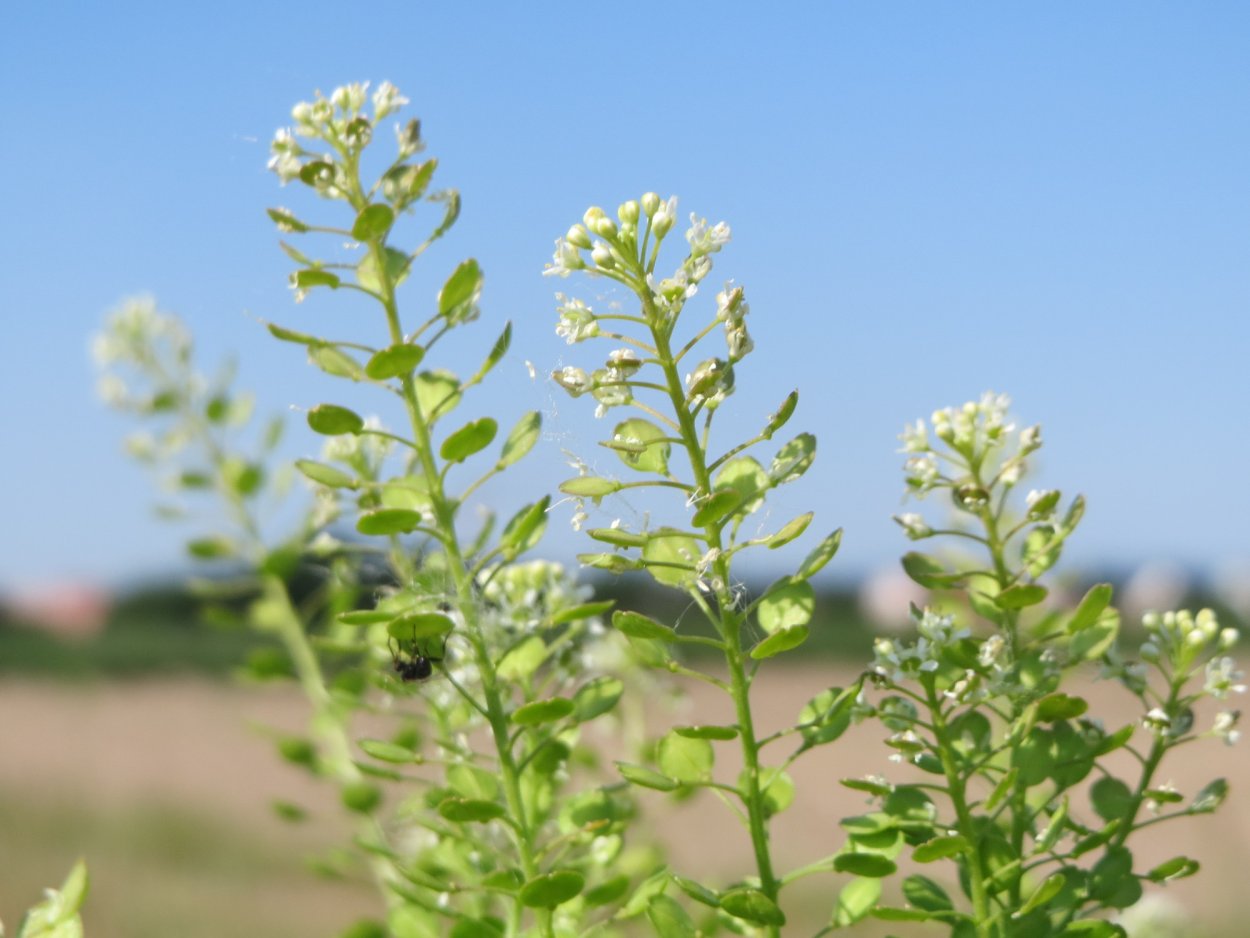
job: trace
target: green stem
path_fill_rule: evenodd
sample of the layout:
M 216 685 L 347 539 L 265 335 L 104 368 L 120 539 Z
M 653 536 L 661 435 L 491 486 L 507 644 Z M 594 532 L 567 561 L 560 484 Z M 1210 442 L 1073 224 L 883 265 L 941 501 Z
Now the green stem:
M 742 619 L 734 610 L 735 602 L 727 587 L 731 580 L 728 560 L 722 554 L 722 525 L 714 522 L 705 529 L 706 543 L 717 559 L 713 564 L 717 605 L 715 624 L 720 632 L 730 679 L 729 693 L 733 700 L 744 766 L 744 784 L 740 793 L 747 809 L 748 824 L 761 890 L 772 902 L 777 903 L 780 884 L 774 873 L 770 852 L 768 824 L 760 782 L 759 750 L 750 702 L 750 682 L 741 642 Z M 655 309 L 649 298 L 643 293 L 644 309 L 655 343 L 667 390 L 699 492 L 711 493 L 712 485 L 705 454 L 691 410 L 688 406 L 667 330 L 659 327 Z M 769 926 L 768 935 L 780 936 L 777 926 Z
M 539 874 L 535 840 L 520 784 L 520 772 L 513 753 L 500 681 L 475 612 L 476 604 L 472 578 L 461 551 L 455 528 L 455 505 L 446 495 L 443 477 L 436 464 L 430 429 L 418 399 L 412 374 L 402 377 L 402 393 L 418 455 L 418 462 L 427 484 L 436 529 L 441 532 L 450 572 L 482 684 L 486 715 L 497 754 L 499 771 L 523 875 L 529 881 Z M 368 247 L 381 274 L 382 299 L 392 343 L 397 344 L 404 340 L 395 297 L 395 285 L 386 273 L 382 244 L 374 241 Z M 540 910 L 537 914 L 543 936 L 554 936 L 550 912 Z M 511 934 L 519 933 L 523 909 L 517 900 L 513 907 Z

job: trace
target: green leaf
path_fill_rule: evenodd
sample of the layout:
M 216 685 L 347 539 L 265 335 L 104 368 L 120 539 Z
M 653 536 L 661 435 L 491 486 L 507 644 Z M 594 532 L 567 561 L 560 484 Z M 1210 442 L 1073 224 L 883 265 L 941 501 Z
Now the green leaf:
M 415 390 L 420 410 L 426 422 L 430 424 L 456 407 L 461 397 L 459 381 L 455 374 L 443 369 L 433 371 L 422 372 L 416 377 Z
M 786 424 L 794 412 L 799 398 L 798 391 L 792 391 L 786 398 L 777 410 L 769 418 L 765 428 L 760 435 L 765 439 L 771 439 L 774 433 Z
M 318 404 L 307 413 L 307 423 L 314 432 L 325 435 L 357 434 L 364 427 L 364 421 L 357 413 L 347 408 L 331 404 Z
M 309 227 L 298 219 L 290 212 L 283 208 L 270 208 L 265 210 L 271 220 L 284 232 L 304 233 L 308 231 Z
M 17 938 L 81 938 L 83 930 L 79 912 L 89 890 L 89 879 L 85 862 L 80 858 L 74 865 L 59 890 L 48 890 L 44 899 L 28 911 L 20 924 Z
M 622 483 L 607 479 L 588 476 L 580 476 L 566 481 L 559 486 L 559 492 L 578 497 L 587 497 L 597 499 L 617 491 L 622 487 Z
M 620 899 L 628 889 L 630 882 L 629 875 L 621 874 L 606 880 L 598 885 L 586 891 L 582 897 L 587 907 L 593 908 L 613 903 Z
M 913 852 L 912 859 L 919 863 L 926 863 L 959 855 L 968 851 L 969 847 L 968 841 L 961 835 L 945 835 L 932 838 L 917 846 Z
M 482 273 L 475 259 L 468 259 L 460 263 L 444 285 L 438 296 L 438 313 L 452 323 L 474 318 L 484 279 Z
M 401 641 L 415 641 L 442 636 L 454 630 L 455 624 L 453 620 L 444 614 L 432 612 L 415 612 L 401 615 L 387 624 L 387 634 Z
M 1000 608 L 1008 611 L 1021 609 L 1042 602 L 1048 594 L 1045 587 L 1035 584 L 1021 584 L 1007 588 L 994 597 L 994 601 Z
M 425 351 L 422 346 L 408 343 L 400 343 L 381 350 L 372 355 L 364 367 L 367 376 L 375 380 L 383 380 L 411 374 L 424 358 Z
M 1073 659 L 1088 661 L 1099 659 L 1111 648 L 1117 637 L 1120 623 L 1118 613 L 1113 609 L 1107 609 L 1097 622 L 1074 634 L 1069 641 L 1069 654 Z
M 374 242 L 382 240 L 389 231 L 395 220 L 394 213 L 390 206 L 378 203 L 366 206 L 358 215 L 351 230 L 352 236 L 355 240 L 363 242 Z
M 713 492 L 708 498 L 701 502 L 691 520 L 692 526 L 699 528 L 714 524 L 733 512 L 739 507 L 740 501 L 738 493 L 732 490 L 726 489 Z
M 550 503 L 550 496 L 545 496 L 542 500 L 523 508 L 508 522 L 500 536 L 499 544 L 505 558 L 510 560 L 530 549 L 538 543 L 546 529 L 547 523 L 547 513 Z
M 615 604 L 615 600 L 600 600 L 570 607 L 560 610 L 550 617 L 551 625 L 557 625 L 579 620 L 600 616 L 611 610 Z
M 1067 624 L 1066 629 L 1069 634 L 1074 634 L 1081 631 L 1097 622 L 1104 611 L 1109 605 L 1113 595 L 1113 589 L 1111 585 L 1106 583 L 1100 583 L 1090 588 L 1080 602 L 1072 617 Z
M 407 164 L 395 167 L 384 175 L 382 190 L 384 197 L 395 205 L 397 210 L 401 210 L 420 198 L 428 187 L 437 164 L 437 160 L 432 158 L 418 165 Z
M 713 485 L 714 492 L 727 490 L 737 494 L 739 505 L 734 510 L 734 515 L 747 515 L 758 509 L 763 502 L 763 496 L 771 486 L 768 476 L 761 465 L 753 457 L 745 456 L 731 460 L 725 464 L 716 475 Z
M 504 443 L 498 465 L 500 469 L 513 465 L 530 452 L 539 438 L 541 427 L 541 414 L 535 410 L 524 415 L 511 430 Z
M 781 448 L 770 467 L 768 475 L 772 486 L 781 485 L 797 479 L 805 473 L 814 461 L 816 445 L 816 438 L 808 432 L 799 435 Z
M 295 466 L 304 476 L 317 483 L 332 488 L 355 488 L 357 484 L 355 479 L 347 473 L 330 465 L 306 459 L 295 460 Z
M 403 476 L 391 479 L 383 484 L 380 495 L 381 505 L 387 508 L 400 508 L 423 513 L 425 515 L 432 514 L 432 503 L 429 492 L 429 482 L 422 476 Z
M 897 870 L 897 865 L 891 860 L 884 856 L 874 853 L 852 853 L 841 853 L 834 858 L 833 865 L 835 871 L 850 873 L 857 876 L 873 878 L 879 878 L 891 875 Z
M 720 898 L 715 892 L 699 883 L 679 875 L 673 874 L 671 878 L 673 883 L 692 899 L 704 905 L 714 908 L 720 908 Z
M 671 528 L 663 527 L 654 531 L 642 551 L 642 560 L 645 567 L 655 580 L 664 585 L 685 588 L 694 587 L 696 579 L 695 568 L 702 556 L 699 542 L 688 534 Z
M 408 747 L 389 742 L 369 739 L 361 739 L 358 744 L 365 753 L 380 761 L 398 764 L 411 763 L 418 760 L 418 754 Z
M 317 337 L 280 326 L 274 323 L 267 323 L 266 327 L 272 336 L 281 341 L 305 345 L 323 345 L 325 341 Z
M 1088 709 L 1088 704 L 1083 698 L 1070 696 L 1064 693 L 1056 693 L 1047 696 L 1038 702 L 1037 713 L 1037 719 L 1042 722 L 1052 723 L 1059 720 L 1074 719 L 1084 714 Z
M 1091 898 L 1108 903 L 1117 895 L 1126 881 L 1136 882 L 1132 874 L 1133 860 L 1131 852 L 1124 846 L 1109 847 L 1106 852 L 1094 865 L 1090 870 L 1089 891 Z
M 628 548 L 645 546 L 648 539 L 646 535 L 634 532 L 621 528 L 596 528 L 587 530 L 587 535 L 595 540 L 615 546 Z
M 364 371 L 360 363 L 350 355 L 336 347 L 327 345 L 309 347 L 308 357 L 311 363 L 327 374 L 337 377 L 342 377 L 354 381 L 360 381 L 364 376 Z
M 790 775 L 780 768 L 767 768 L 760 769 L 760 788 L 762 804 L 765 816 L 771 817 L 784 811 L 793 803 L 795 795 L 795 785 Z M 739 790 L 747 791 L 747 774 L 744 770 L 739 777 Z
M 1052 874 L 1035 889 L 1020 908 L 1012 913 L 1012 918 L 1019 919 L 1036 909 L 1043 907 L 1059 894 L 1066 882 L 1066 877 L 1061 871 Z
M 196 559 L 207 560 L 219 559 L 234 556 L 236 552 L 236 548 L 233 542 L 227 538 L 219 536 L 196 539 L 188 542 L 187 547 L 188 553 Z
M 1127 933 L 1121 926 L 1104 920 L 1094 919 L 1082 919 L 1068 923 L 1060 934 L 1060 938 L 1126 938 Z
M 638 786 L 661 791 L 672 791 L 679 787 L 681 783 L 675 779 L 647 767 L 627 762 L 618 761 L 616 764 L 619 772 L 626 780 Z
M 739 734 L 739 729 L 735 726 L 696 725 L 692 726 L 677 726 L 672 731 L 685 738 L 725 741 L 736 738 Z
M 919 909 L 929 912 L 939 912 L 953 910 L 953 904 L 944 889 L 932 880 L 924 876 L 917 874 L 908 877 L 903 881 L 902 888 L 904 896 L 909 903 Z
M 537 636 L 531 635 L 509 649 L 498 664 L 497 673 L 502 680 L 513 682 L 526 680 L 536 671 L 546 657 L 546 646 L 542 639 Z
M 493 418 L 483 417 L 468 424 L 448 436 L 440 448 L 440 455 L 444 460 L 459 463 L 490 445 L 497 433 L 498 427 L 497 423 Z
M 661 772 L 681 782 L 692 783 L 710 779 L 714 760 L 714 753 L 711 743 L 703 739 L 692 739 L 670 732 L 661 739 L 657 751 L 657 759 Z
M 345 784 L 340 791 L 340 801 L 347 809 L 357 813 L 366 814 L 378 807 L 382 800 L 381 790 L 373 783 L 365 781 L 358 781 Z
M 932 589 L 946 588 L 957 584 L 961 578 L 957 575 L 947 573 L 944 566 L 933 558 L 918 552 L 910 552 L 904 555 L 901 562 L 904 570 L 909 577 L 920 585 Z
M 332 272 L 316 268 L 307 268 L 294 272 L 293 277 L 295 286 L 301 290 L 324 286 L 334 289 L 338 288 L 341 282 L 340 278 Z
M 613 432 L 613 438 L 604 445 L 614 450 L 624 464 L 635 470 L 660 474 L 666 474 L 671 445 L 665 440 L 666 434 L 663 429 L 642 418 L 632 418 L 617 425 Z
M 1201 865 L 1196 861 L 1184 856 L 1177 856 L 1161 863 L 1150 870 L 1145 876 L 1153 882 L 1163 882 L 1185 878 L 1193 875 L 1199 871 Z
M 721 908 L 733 916 L 758 924 L 770 926 L 783 926 L 787 920 L 779 907 L 761 891 L 746 887 L 739 887 L 723 893 L 720 898 Z
M 574 711 L 576 720 L 582 723 L 592 720 L 612 710 L 620 699 L 624 689 L 622 681 L 614 677 L 606 676 L 599 676 L 580 687 L 573 696 Z
M 1226 799 L 1229 789 L 1227 781 L 1222 777 L 1209 783 L 1201 789 L 1195 797 L 1190 808 L 1190 813 L 1210 813 L 1215 811 Z
M 803 534 L 814 517 L 814 513 L 808 512 L 791 520 L 779 531 L 764 540 L 769 549 L 776 549 L 789 543 Z
M 881 878 L 854 878 L 841 889 L 837 899 L 831 923 L 836 928 L 847 927 L 863 919 L 872 909 L 881 898 Z
M 340 623 L 351 626 L 366 626 L 389 621 L 394 618 L 394 613 L 383 610 L 373 609 L 371 610 L 355 610 L 338 614 L 336 620 Z
M 411 266 L 412 258 L 404 252 L 386 246 L 381 253 L 382 259 L 380 265 L 375 252 L 369 251 L 356 266 L 356 276 L 358 284 L 363 288 L 380 296 L 385 293 L 385 285 L 388 281 L 392 289 L 399 286 L 407 277 Z
M 420 512 L 407 509 L 383 508 L 360 515 L 355 526 L 359 533 L 370 536 L 386 536 L 397 534 L 410 533 L 420 525 L 423 517 Z
M 515 725 L 524 726 L 530 726 L 557 721 L 573 713 L 575 709 L 574 703 L 571 699 L 562 697 L 555 697 L 525 704 L 515 710 L 512 714 L 511 720 Z
M 581 873 L 571 870 L 560 870 L 536 876 L 524 885 L 519 894 L 520 901 L 525 907 L 551 909 L 571 900 L 581 893 L 584 885 L 584 878 Z
M 669 642 L 677 641 L 674 630 L 640 613 L 622 610 L 613 613 L 612 620 L 612 626 L 625 635 L 636 638 Z
M 438 812 L 444 819 L 458 823 L 485 823 L 505 815 L 505 808 L 497 802 L 453 796 L 442 800 L 437 807 Z
M 828 536 L 809 553 L 794 576 L 796 579 L 807 580 L 822 569 L 836 555 L 841 543 L 843 531 L 840 527 Z
M 694 923 L 687 912 L 672 898 L 662 893 L 651 898 L 647 908 L 646 915 L 657 938 L 694 938 L 701 933 L 696 930 Z
M 858 685 L 845 689 L 834 687 L 822 692 L 810 700 L 801 710 L 798 719 L 798 724 L 805 748 L 832 742 L 845 732 L 849 725 L 854 704 L 859 691 Z
M 642 568 L 642 562 L 616 553 L 605 553 L 591 554 L 577 554 L 577 560 L 585 566 L 606 571 L 611 573 L 618 574 Z
M 806 580 L 782 580 L 772 586 L 759 601 L 756 612 L 760 627 L 770 634 L 796 626 L 802 626 L 809 622 L 815 609 L 815 591 Z
M 762 660 L 793 649 L 804 643 L 809 636 L 809 628 L 805 625 L 799 625 L 784 628 L 771 634 L 752 648 L 750 652 L 750 658 L 757 660 Z
M 448 934 L 450 938 L 503 938 L 505 933 L 503 924 L 496 919 L 478 919 L 460 918 L 455 923 Z M 395 935 L 399 936 L 401 934 L 396 930 Z

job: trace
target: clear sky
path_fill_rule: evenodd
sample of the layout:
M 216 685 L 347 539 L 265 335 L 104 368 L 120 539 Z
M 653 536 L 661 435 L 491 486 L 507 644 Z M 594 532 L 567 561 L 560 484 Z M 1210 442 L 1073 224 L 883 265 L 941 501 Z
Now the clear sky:
M 752 428 L 795 386 L 803 396 L 792 426 L 820 437 L 817 466 L 777 504 L 778 520 L 815 507 L 816 529 L 847 528 L 840 566 L 848 572 L 884 565 L 908 546 L 888 517 L 901 509 L 897 434 L 905 421 L 992 389 L 1011 392 L 1022 420 L 1045 426 L 1043 483 L 1086 494 L 1091 508 L 1069 553 L 1088 563 L 1168 560 L 1204 568 L 1250 558 L 1250 324 L 1250 6 L 1231 3 L 630 3 L 65 3 L 9 4 L 0 33 L 3 169 L 0 174 L 4 431 L 0 462 L 0 587 L 74 577 L 109 583 L 180 566 L 182 533 L 152 519 L 149 483 L 119 450 L 128 424 L 96 403 L 87 339 L 120 297 L 145 290 L 187 318 L 207 358 L 239 352 L 243 376 L 269 411 L 335 399 L 336 382 L 307 368 L 297 350 L 270 340 L 254 318 L 359 335 L 358 307 L 293 303 L 266 205 L 308 206 L 309 193 L 282 189 L 265 168 L 268 142 L 295 102 L 348 81 L 390 79 L 410 98 L 445 184 L 463 191 L 463 219 L 406 294 L 410 309 L 424 309 L 459 258 L 476 255 L 488 277 L 477 341 L 484 347 L 509 317 L 518 330 L 509 363 L 476 405 L 481 414 L 543 408 L 550 437 L 511 490 L 561 478 L 561 446 L 594 455 L 597 428 L 579 406 L 523 372 L 587 359 L 553 335 L 553 281 L 539 276 L 554 241 L 593 202 L 610 206 L 652 188 L 735 232 L 712 277 L 746 285 L 757 352 L 740 369 L 733 413 Z M 548 548 L 565 559 L 581 544 L 557 521 Z M 319 444 L 295 424 L 288 451 L 312 456 Z

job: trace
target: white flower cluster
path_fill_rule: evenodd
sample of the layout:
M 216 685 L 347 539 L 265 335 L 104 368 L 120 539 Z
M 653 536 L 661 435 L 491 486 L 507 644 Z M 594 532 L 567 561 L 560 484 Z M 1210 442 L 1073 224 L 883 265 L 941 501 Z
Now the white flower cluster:
M 1163 613 L 1147 612 L 1141 620 L 1149 638 L 1140 648 L 1141 659 L 1151 662 L 1165 662 L 1178 674 L 1187 674 L 1204 652 L 1210 654 L 1230 649 L 1238 641 L 1239 633 L 1235 628 L 1221 628 L 1214 612 L 1204 608 L 1195 615 L 1188 610 L 1171 611 Z M 1229 662 L 1228 666 L 1218 665 L 1221 674 L 1230 675 L 1230 680 L 1225 690 L 1244 691 L 1244 686 L 1234 684 L 1231 675 L 1240 674 L 1232 670 L 1232 659 L 1221 659 Z M 1208 692 L 1218 697 L 1212 690 L 1211 667 L 1217 663 L 1213 661 L 1208 664 Z
M 596 316 L 589 306 L 579 299 L 567 297 L 559 293 L 555 296 L 561 305 L 557 309 L 560 317 L 555 334 L 565 339 L 569 345 L 598 336 L 600 332 Z
M 919 636 L 915 643 L 910 644 L 886 638 L 877 638 L 874 642 L 874 654 L 873 671 L 897 684 L 919 673 L 932 673 L 939 669 L 943 650 L 970 635 L 970 630 L 966 628 L 955 628 L 953 616 L 939 614 L 927 608 L 922 611 L 913 609 L 913 617 Z
M 730 280 L 716 297 L 717 305 L 716 320 L 723 322 L 724 326 L 730 362 L 735 363 L 743 358 L 753 350 L 754 346 L 745 326 L 745 317 L 749 311 L 749 306 L 744 297 L 744 289 L 740 286 L 735 287 Z

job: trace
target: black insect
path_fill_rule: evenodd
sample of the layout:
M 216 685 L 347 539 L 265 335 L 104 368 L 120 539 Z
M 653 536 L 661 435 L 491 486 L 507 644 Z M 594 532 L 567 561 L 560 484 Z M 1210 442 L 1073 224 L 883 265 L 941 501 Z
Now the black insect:
M 415 649 L 415 642 L 412 650 L 406 650 L 397 640 L 391 639 L 389 644 L 392 655 L 394 669 L 401 681 L 408 683 L 425 681 L 433 675 L 435 663 L 441 662 L 444 658 L 422 653 Z

